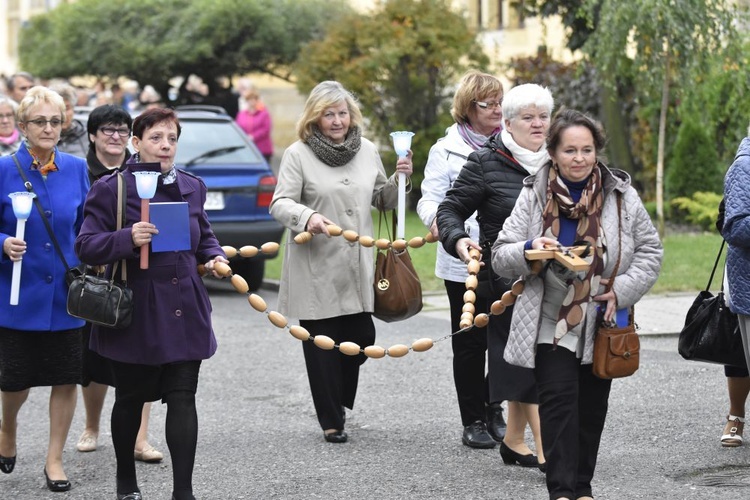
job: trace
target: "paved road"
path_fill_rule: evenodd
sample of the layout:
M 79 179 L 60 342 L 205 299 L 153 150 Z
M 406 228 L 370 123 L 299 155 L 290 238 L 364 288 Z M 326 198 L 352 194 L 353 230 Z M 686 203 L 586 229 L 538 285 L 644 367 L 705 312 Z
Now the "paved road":
M 356 409 L 346 419 L 351 442 L 343 445 L 325 444 L 314 414 L 299 342 L 249 307 L 245 297 L 221 286 L 211 288 L 219 350 L 214 358 L 204 363 L 199 390 L 200 437 L 195 476 L 197 499 L 546 499 L 542 472 L 503 465 L 497 450 L 472 450 L 460 444 L 461 429 L 452 381 L 450 342 L 442 342 L 426 353 L 411 353 L 400 359 L 369 360 L 363 367 Z M 675 335 L 643 335 L 642 367 L 634 377 L 614 382 L 594 488 L 597 499 L 747 499 L 750 495 L 750 446 L 723 450 L 718 442 L 727 408 L 725 382 L 721 367 L 683 361 L 677 353 Z M 100 451 L 83 455 L 74 448 L 83 426 L 82 403 L 78 409 L 66 448 L 66 467 L 74 487 L 69 493 L 53 494 L 45 489 L 42 473 L 47 435 L 46 410 L 48 390 L 36 388 L 21 413 L 16 472 L 0 477 L 0 500 L 114 499 L 115 460 L 106 421 Z M 427 298 L 427 311 L 407 321 L 393 324 L 378 323 L 378 344 L 386 347 L 424 337 L 439 338 L 448 332 L 447 312 L 439 306 L 440 299 Z M 168 460 L 159 465 L 138 464 L 141 488 L 146 500 L 170 499 L 171 469 Z M 165 407 L 155 404 L 152 417 L 152 443 L 167 453 L 163 430 Z M 681 318 L 681 302 L 655 297 L 653 310 Z M 272 309 L 277 299 L 273 291 L 261 291 Z M 647 312 L 637 318 L 646 330 Z M 113 397 L 109 394 L 105 414 L 109 412 Z

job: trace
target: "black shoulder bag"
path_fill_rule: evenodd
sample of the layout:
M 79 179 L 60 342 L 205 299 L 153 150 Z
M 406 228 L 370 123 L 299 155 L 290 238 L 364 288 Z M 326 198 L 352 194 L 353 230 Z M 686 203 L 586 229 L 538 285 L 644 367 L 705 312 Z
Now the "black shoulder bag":
M 43 211 L 39 198 L 35 196 L 33 200 L 56 250 L 66 270 L 66 281 L 68 285 L 67 311 L 70 315 L 104 327 L 119 329 L 128 327 L 131 323 L 133 307 L 133 298 L 132 291 L 126 285 L 126 260 L 122 261 L 122 283 L 114 281 L 119 261 L 114 263 L 110 279 L 94 274 L 88 274 L 89 267 L 84 266 L 71 268 L 65 258 L 48 220 Z M 122 174 L 118 172 L 117 230 L 121 229 L 123 224 L 125 198 Z M 14 153 L 14 160 L 28 192 L 34 193 L 32 185 L 25 175 Z

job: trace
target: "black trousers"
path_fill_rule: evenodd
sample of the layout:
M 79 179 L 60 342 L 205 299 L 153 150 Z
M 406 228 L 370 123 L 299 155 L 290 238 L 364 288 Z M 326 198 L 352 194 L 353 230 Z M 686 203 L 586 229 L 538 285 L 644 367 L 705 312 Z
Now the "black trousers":
M 359 368 L 368 358 L 363 354 L 352 356 L 342 354 L 338 349 L 324 350 L 314 345 L 312 341 L 302 342 L 310 388 L 319 423 L 322 429 L 344 429 L 344 407 L 353 408 L 358 384 Z M 304 327 L 313 336 L 324 335 L 333 339 L 337 345 L 345 341 L 354 342 L 362 348 L 373 345 L 375 338 L 375 328 L 370 313 L 362 313 L 318 320 L 300 320 L 300 326 Z
M 600 379 L 592 374 L 592 364 L 582 365 L 573 352 L 561 347 L 555 349 L 549 344 L 541 344 L 537 346 L 535 373 L 539 394 L 542 441 L 547 464 L 546 481 L 550 499 L 554 500 L 563 497 L 574 499 L 583 496 L 592 496 L 591 481 L 594 474 L 599 446 L 607 412 L 611 381 Z
M 463 426 L 467 426 L 476 421 L 486 421 L 485 407 L 488 397 L 488 388 L 485 372 L 487 344 L 487 327 L 479 329 L 476 328 L 451 337 L 453 356 L 453 372 L 460 413 Z M 445 286 L 450 305 L 451 319 L 451 331 L 454 332 L 460 329 L 460 319 L 464 303 L 463 296 L 466 291 L 464 283 L 445 280 Z M 488 311 L 488 301 L 484 298 L 477 297 L 475 304 L 475 314 Z

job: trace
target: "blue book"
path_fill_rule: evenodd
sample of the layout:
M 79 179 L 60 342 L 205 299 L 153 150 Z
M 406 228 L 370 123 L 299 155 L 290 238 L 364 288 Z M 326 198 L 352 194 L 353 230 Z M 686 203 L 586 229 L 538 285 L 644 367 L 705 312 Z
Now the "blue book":
M 188 250 L 191 248 L 188 202 L 162 202 L 160 203 L 150 203 L 149 208 L 150 222 L 155 225 L 159 233 L 153 236 L 151 247 L 152 252 L 159 252 Z

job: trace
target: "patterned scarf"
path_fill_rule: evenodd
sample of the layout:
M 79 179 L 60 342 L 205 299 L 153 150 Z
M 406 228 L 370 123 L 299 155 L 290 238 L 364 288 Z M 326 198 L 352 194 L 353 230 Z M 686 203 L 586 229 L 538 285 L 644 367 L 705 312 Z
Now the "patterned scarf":
M 574 203 L 567 186 L 560 175 L 557 165 L 553 165 L 549 170 L 546 203 L 543 214 L 543 235 L 557 239 L 560 229 L 560 216 L 578 220 L 576 235 L 577 241 L 590 242 L 592 250 L 585 259 L 590 266 L 582 280 L 578 274 L 567 282 L 568 290 L 560 310 L 554 338 L 554 346 L 570 331 L 575 331 L 580 335 L 587 308 L 592 299 L 597 293 L 603 267 L 603 235 L 600 221 L 603 199 L 600 166 L 595 166 L 582 193 L 578 203 Z
M 315 155 L 324 163 L 333 167 L 339 167 L 345 165 L 354 158 L 360 149 L 361 145 L 361 132 L 358 126 L 351 126 L 344 141 L 345 142 L 339 144 L 331 142 L 320 130 L 316 125 L 313 128 L 313 134 L 306 141 L 307 145 L 311 148 Z
M 46 164 L 42 164 L 41 160 L 29 146 L 27 142 L 26 144 L 27 149 L 32 157 L 33 161 L 31 166 L 32 170 L 39 170 L 42 175 L 45 176 L 50 172 L 58 171 L 58 168 L 55 163 L 55 154 L 53 149 L 49 160 Z
M 477 150 L 483 146 L 489 138 L 489 137 L 478 133 L 472 128 L 470 124 L 466 123 L 464 124 L 457 124 L 457 131 L 467 145 L 469 145 L 473 150 Z M 502 129 L 496 128 L 491 135 L 498 133 Z

